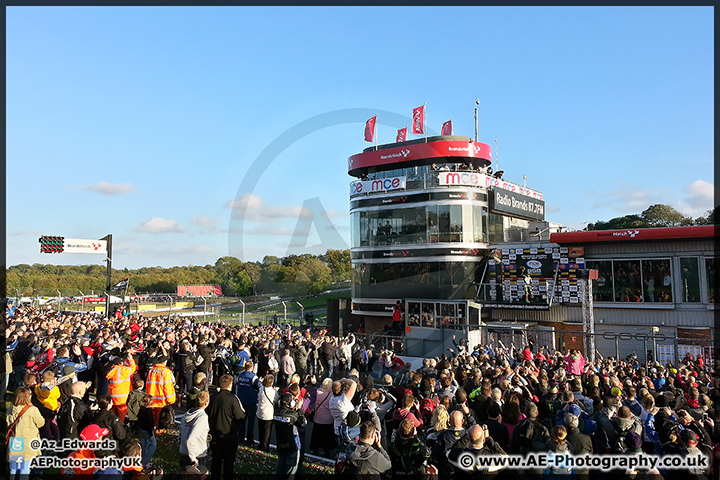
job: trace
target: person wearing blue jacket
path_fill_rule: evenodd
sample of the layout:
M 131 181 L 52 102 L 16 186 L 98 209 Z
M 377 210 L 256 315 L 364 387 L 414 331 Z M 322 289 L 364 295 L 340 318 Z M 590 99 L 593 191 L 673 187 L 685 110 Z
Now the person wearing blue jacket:
M 247 359 L 244 363 L 244 370 L 236 378 L 236 394 L 239 399 L 246 413 L 246 417 L 240 422 L 239 438 L 239 442 L 254 446 L 254 434 L 257 404 L 258 394 L 261 385 L 261 381 L 253 371 L 254 363 Z

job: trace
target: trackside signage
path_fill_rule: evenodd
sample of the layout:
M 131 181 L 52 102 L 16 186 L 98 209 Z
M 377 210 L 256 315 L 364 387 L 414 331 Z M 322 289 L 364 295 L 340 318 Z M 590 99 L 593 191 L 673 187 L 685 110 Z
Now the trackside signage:
M 504 190 L 495 188 L 490 196 L 491 201 L 490 206 L 491 210 L 519 217 L 535 220 L 544 220 L 545 216 L 545 201 L 532 198 Z
M 406 176 L 396 177 L 366 181 L 361 181 L 350 183 L 350 196 L 367 193 L 371 193 L 401 189 L 406 189 Z
M 504 190 L 540 200 L 544 199 L 542 193 L 514 183 L 480 173 L 468 172 L 438 172 L 438 180 L 440 185 L 455 185 L 485 187 L 492 187 Z
M 64 253 L 84 253 L 107 254 L 107 241 L 105 240 L 72 239 L 64 238 Z

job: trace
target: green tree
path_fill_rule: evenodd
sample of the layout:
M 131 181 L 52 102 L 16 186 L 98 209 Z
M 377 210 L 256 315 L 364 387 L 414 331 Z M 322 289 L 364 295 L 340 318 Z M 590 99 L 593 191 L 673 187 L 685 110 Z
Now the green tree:
M 613 230 L 618 229 L 641 228 L 646 228 L 650 226 L 640 215 L 627 215 L 626 216 L 614 218 L 608 221 L 598 221 L 594 223 L 590 223 L 586 226 L 588 230 Z
M 656 204 L 649 207 L 641 213 L 641 216 L 646 223 L 651 227 L 670 227 L 692 225 L 693 223 L 693 219 L 685 216 L 671 206 L 662 204 Z

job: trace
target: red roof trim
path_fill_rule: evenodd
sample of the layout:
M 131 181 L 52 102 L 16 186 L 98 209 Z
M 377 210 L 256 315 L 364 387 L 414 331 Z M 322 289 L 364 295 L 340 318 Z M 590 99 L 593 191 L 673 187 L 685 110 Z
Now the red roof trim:
M 577 244 L 603 242 L 664 240 L 668 241 L 695 238 L 714 238 L 720 231 L 716 225 L 707 225 L 705 226 L 669 227 L 614 230 L 590 231 L 552 233 L 550 237 L 550 242 L 561 244 Z

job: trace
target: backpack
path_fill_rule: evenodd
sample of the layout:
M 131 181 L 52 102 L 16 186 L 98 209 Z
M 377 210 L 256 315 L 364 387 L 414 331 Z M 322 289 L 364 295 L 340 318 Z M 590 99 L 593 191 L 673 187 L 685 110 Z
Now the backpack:
M 268 360 L 268 369 L 272 371 L 279 371 L 279 365 L 277 360 L 274 355 L 271 355 Z
M 353 354 L 353 362 L 359 365 L 365 364 L 365 356 L 363 355 L 364 349 L 357 349 Z
M 168 429 L 175 425 L 175 413 L 173 407 L 170 405 L 166 405 L 161 411 L 158 424 L 158 428 L 162 430 L 164 429 Z
M 350 462 L 349 460 L 357 445 L 356 443 L 350 443 L 338 449 L 337 457 L 335 463 L 335 474 L 338 475 L 353 477 L 357 474 L 358 470 L 357 466 Z

